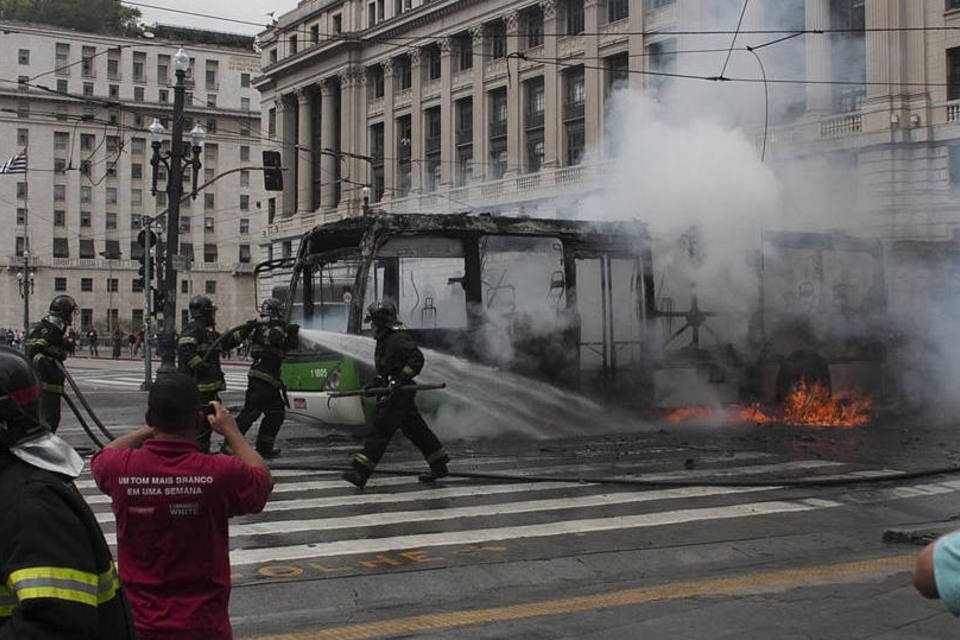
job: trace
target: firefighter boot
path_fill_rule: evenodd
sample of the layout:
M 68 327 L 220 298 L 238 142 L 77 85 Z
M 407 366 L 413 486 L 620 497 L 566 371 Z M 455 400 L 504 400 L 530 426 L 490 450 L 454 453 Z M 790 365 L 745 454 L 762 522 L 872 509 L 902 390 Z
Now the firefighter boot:
M 362 460 L 360 454 L 352 459 L 351 469 L 343 472 L 341 476 L 343 480 L 349 482 L 358 488 L 363 489 L 373 470 L 372 466 L 367 464 L 365 455 Z
M 448 475 L 449 471 L 447 465 L 449 461 L 449 456 L 441 450 L 441 455 L 433 460 L 429 461 L 430 467 L 430 472 L 418 475 L 418 480 L 422 482 L 433 482 Z

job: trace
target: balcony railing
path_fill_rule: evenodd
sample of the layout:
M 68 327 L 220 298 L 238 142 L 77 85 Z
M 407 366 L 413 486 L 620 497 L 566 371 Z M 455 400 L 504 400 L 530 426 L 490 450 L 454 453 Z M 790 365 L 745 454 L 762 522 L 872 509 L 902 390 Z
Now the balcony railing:
M 820 138 L 837 138 L 860 133 L 862 130 L 862 118 L 861 114 L 847 114 L 823 120 L 820 124 Z
M 544 111 L 537 111 L 535 112 L 528 112 L 525 117 L 525 125 L 527 129 L 542 128 L 544 125 Z
M 455 135 L 456 143 L 458 145 L 471 144 L 473 139 L 473 132 L 472 127 L 458 128 Z
M 585 112 L 585 103 L 581 102 L 577 103 L 564 103 L 563 108 L 563 116 L 564 120 L 583 119 Z
M 425 150 L 427 154 L 432 153 L 440 151 L 441 141 L 441 135 L 436 135 L 434 136 L 427 136 L 425 140 Z
M 490 137 L 493 138 L 505 137 L 507 134 L 507 123 L 504 119 L 504 121 L 494 121 L 490 123 L 489 132 L 490 130 Z
M 960 121 L 960 100 L 959 100 L 948 103 L 946 106 L 946 122 L 953 122 Z

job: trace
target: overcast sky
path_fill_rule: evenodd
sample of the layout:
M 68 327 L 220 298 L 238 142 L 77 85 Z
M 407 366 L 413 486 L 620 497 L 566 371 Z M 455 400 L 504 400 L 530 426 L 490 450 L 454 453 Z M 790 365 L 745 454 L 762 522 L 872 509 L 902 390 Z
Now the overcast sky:
M 268 12 L 274 12 L 278 16 L 295 8 L 298 0 L 206 0 L 202 2 L 190 0 L 136 0 L 126 4 L 140 9 L 143 23 L 150 25 L 155 23 L 168 24 L 234 33 L 255 34 L 271 21 Z M 217 16 L 229 20 L 205 18 L 181 12 Z M 144 5 L 163 8 L 149 8 Z

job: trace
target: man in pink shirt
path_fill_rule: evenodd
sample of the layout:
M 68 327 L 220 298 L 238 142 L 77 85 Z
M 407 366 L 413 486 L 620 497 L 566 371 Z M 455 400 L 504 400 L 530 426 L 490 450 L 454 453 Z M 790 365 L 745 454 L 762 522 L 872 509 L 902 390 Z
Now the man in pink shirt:
M 111 497 L 117 525 L 118 562 L 121 581 L 127 591 L 140 640 L 228 640 L 232 638 L 228 609 L 231 584 L 230 575 L 228 517 L 262 511 L 273 485 L 268 467 L 239 431 L 233 417 L 218 402 L 211 402 L 212 414 L 201 412 L 196 384 L 185 374 L 172 373 L 160 376 L 150 390 L 145 427 L 117 439 L 94 456 L 91 465 L 94 479 L 101 490 Z M 194 440 L 203 421 L 224 437 L 235 456 L 202 454 Z

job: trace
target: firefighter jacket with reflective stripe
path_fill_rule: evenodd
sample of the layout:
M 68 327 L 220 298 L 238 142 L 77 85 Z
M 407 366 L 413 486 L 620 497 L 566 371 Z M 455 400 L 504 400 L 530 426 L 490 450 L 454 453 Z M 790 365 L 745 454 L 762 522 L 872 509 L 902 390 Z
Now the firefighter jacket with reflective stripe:
M 226 389 L 225 381 L 220 362 L 220 353 L 208 353 L 215 342 L 220 338 L 220 334 L 214 329 L 194 319 L 184 327 L 177 344 L 179 370 L 189 375 L 194 379 L 201 394 L 218 392 Z M 218 345 L 219 351 L 235 348 L 240 342 L 234 342 L 232 335 L 228 334 Z
M 72 483 L 64 477 L 32 467 L 2 451 L 0 455 L 0 603 L 0 640 L 28 639 L 37 640 L 132 640 L 136 638 L 132 616 L 107 544 L 93 514 Z
M 265 381 L 277 387 L 283 387 L 280 373 L 285 353 L 294 341 L 299 328 L 297 325 L 289 325 L 281 320 L 272 320 L 267 322 L 260 322 L 253 324 L 248 336 L 250 344 L 250 355 L 253 361 L 248 373 L 249 377 Z
M 395 378 L 403 383 L 411 381 L 423 368 L 424 358 L 413 337 L 403 330 L 390 330 L 378 339 L 375 350 L 375 364 L 378 375 L 383 378 Z
M 32 363 L 40 378 L 41 386 L 44 390 L 63 393 L 64 375 L 56 363 L 64 361 L 73 350 L 73 344 L 66 332 L 66 327 L 59 325 L 47 317 L 31 327 L 25 343 L 25 352 L 27 357 Z

